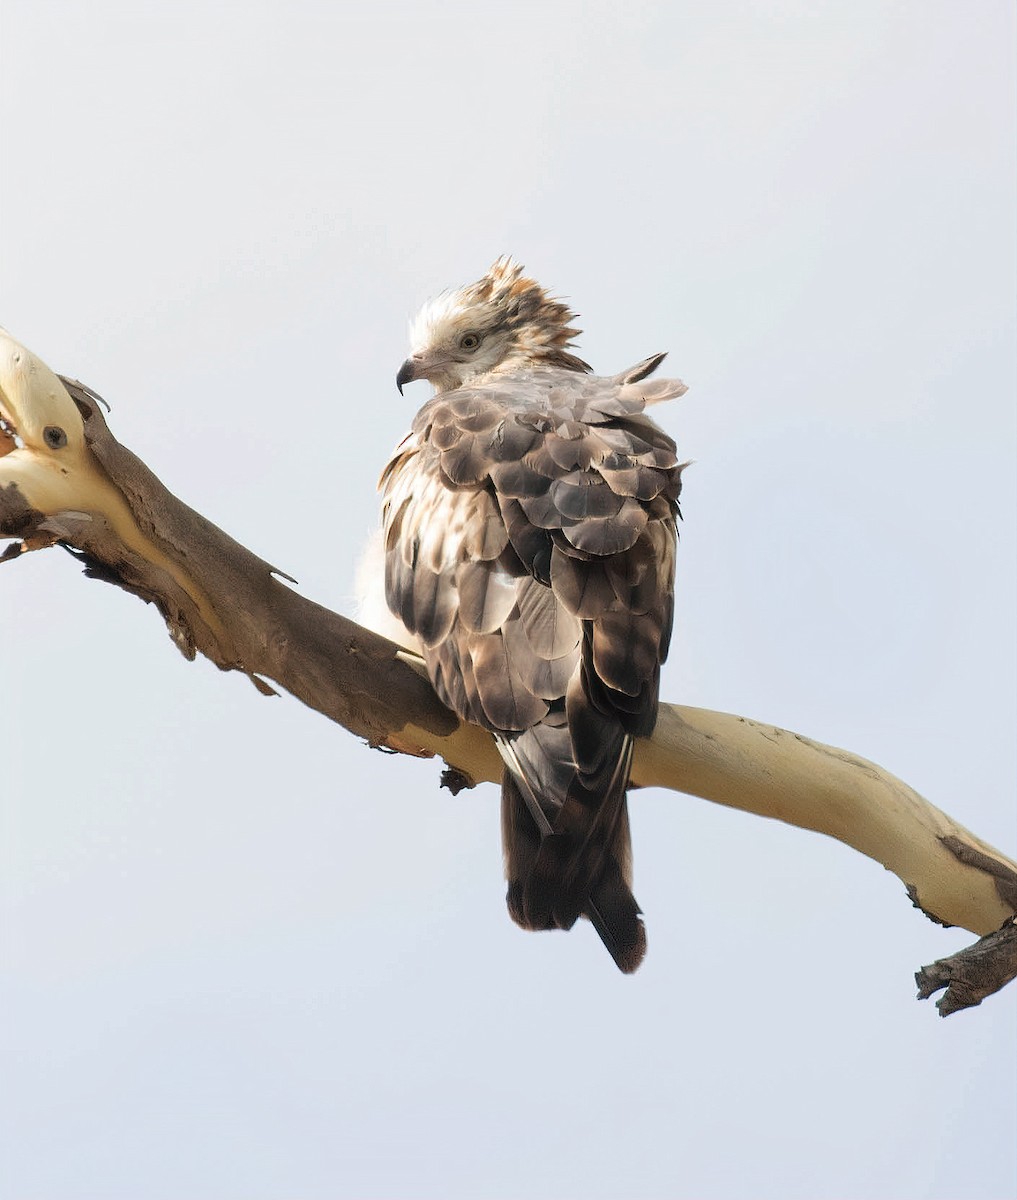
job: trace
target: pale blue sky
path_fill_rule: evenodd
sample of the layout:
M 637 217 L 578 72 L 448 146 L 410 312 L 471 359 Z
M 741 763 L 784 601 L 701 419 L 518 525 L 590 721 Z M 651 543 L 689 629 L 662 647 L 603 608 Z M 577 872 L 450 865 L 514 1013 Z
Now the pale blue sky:
M 664 696 L 778 723 L 881 762 L 990 842 L 1015 851 L 1015 14 L 1006 2 L 413 4 L 157 4 L 5 0 L 0 11 L 0 320 L 58 370 L 84 379 L 112 402 L 112 429 L 180 495 L 332 607 L 349 608 L 356 555 L 376 512 L 375 477 L 426 391 L 395 392 L 408 319 L 427 295 L 477 277 L 496 255 L 511 251 L 582 313 L 582 355 L 608 373 L 663 348 L 691 391 L 659 414 L 687 457 L 676 632 Z M 915 913 L 896 878 L 835 842 L 670 793 L 642 792 L 632 800 L 637 893 L 648 917 L 649 958 L 634 979 L 618 976 L 589 928 L 541 937 L 516 931 L 503 908 L 496 791 L 438 792 L 438 764 L 382 757 L 290 699 L 263 700 L 246 681 L 177 655 L 152 608 L 91 581 L 57 550 L 0 569 L 4 767 L 0 816 L 0 1197 L 4 1200 L 329 1200 L 337 1197 L 778 1200 L 1000 1200 L 1016 1189 L 1014 995 L 944 1022 L 913 998 L 912 970 L 971 941 Z

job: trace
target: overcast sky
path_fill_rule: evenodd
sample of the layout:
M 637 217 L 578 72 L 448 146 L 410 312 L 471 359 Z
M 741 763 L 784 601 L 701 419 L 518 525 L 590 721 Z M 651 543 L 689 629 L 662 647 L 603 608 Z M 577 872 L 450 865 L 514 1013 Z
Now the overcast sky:
M 376 474 L 428 391 L 394 391 L 409 318 L 428 295 L 476 277 L 508 251 L 582 313 L 581 354 L 607 374 L 661 349 L 690 392 L 657 413 L 687 457 L 675 641 L 662 685 L 666 699 L 765 719 L 878 761 L 988 841 L 1015 852 L 1015 12 L 1008 0 L 546 3 L 313 4 L 4 0 L 0 12 L 0 321 L 56 369 L 87 381 L 112 403 L 112 430 L 190 504 L 299 580 L 305 595 L 348 612 L 357 552 L 376 516 Z M 650 954 L 636 977 L 619 976 L 590 928 L 540 937 L 516 930 L 504 910 L 496 790 L 439 792 L 439 764 L 381 756 L 288 697 L 266 701 L 241 677 L 182 660 L 151 606 L 91 581 L 57 549 L 0 569 L 2 768 L 0 775 L 0 1195 L 6 1200 L 318 1200 L 361 1198 L 996 1200 L 1015 1194 L 1017 1031 L 1012 990 L 946 1022 L 914 999 L 913 970 L 973 940 L 927 922 L 892 875 L 839 843 L 672 793 L 645 791 L 632 799 L 637 894 L 646 912 Z

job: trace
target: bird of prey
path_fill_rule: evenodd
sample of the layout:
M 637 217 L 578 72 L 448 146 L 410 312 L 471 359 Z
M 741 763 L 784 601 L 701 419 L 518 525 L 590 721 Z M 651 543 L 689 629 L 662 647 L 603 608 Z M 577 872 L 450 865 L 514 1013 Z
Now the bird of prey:
M 687 389 L 679 380 L 648 380 L 665 356 L 659 353 L 610 378 L 598 376 L 572 351 L 575 314 L 504 256 L 480 280 L 427 303 L 411 327 L 411 354 L 397 373 L 397 387 L 426 378 L 435 388 L 381 476 L 386 604 L 418 644 L 437 695 L 462 718 L 492 731 L 503 759 L 502 828 L 510 914 L 525 929 L 571 928 L 581 914 L 590 920 L 622 972 L 634 971 L 645 955 L 646 933 L 631 887 L 631 852 L 626 797 L 634 739 L 651 733 L 657 716 L 659 675 L 671 634 L 680 470 L 673 441 L 643 412 L 647 405 L 679 396 Z

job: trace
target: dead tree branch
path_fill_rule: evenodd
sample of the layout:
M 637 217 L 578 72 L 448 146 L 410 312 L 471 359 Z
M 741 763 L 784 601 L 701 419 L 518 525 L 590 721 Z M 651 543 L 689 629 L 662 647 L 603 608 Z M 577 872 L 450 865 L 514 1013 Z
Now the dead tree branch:
M 88 575 L 123 587 L 159 609 L 179 650 L 191 660 L 200 652 L 222 669 L 244 672 L 262 692 L 272 693 L 271 681 L 373 745 L 445 759 L 460 784 L 500 778 L 500 760 L 488 733 L 461 723 L 439 702 L 412 654 L 295 592 L 278 572 L 172 495 L 148 468 L 109 433 L 97 396 L 82 384 L 58 378 L 31 352 L 0 332 L 0 537 L 13 539 L 0 561 L 59 543 L 78 554 Z M 633 782 L 669 788 L 830 835 L 881 863 L 901 877 L 913 902 L 933 920 L 992 937 L 920 973 L 923 997 L 949 983 L 941 1013 L 976 1003 L 1014 977 L 1013 915 L 1017 912 L 1017 864 L 964 829 L 893 775 L 855 755 L 740 716 L 664 704 L 655 734 L 637 745 Z

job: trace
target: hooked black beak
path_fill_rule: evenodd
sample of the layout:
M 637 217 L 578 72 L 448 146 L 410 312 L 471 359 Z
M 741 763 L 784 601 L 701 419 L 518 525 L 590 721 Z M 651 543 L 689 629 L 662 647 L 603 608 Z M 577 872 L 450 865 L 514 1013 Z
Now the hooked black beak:
M 403 363 L 398 372 L 396 378 L 396 385 L 401 396 L 402 394 L 404 385 L 417 379 L 416 369 L 417 365 L 411 357 Z

